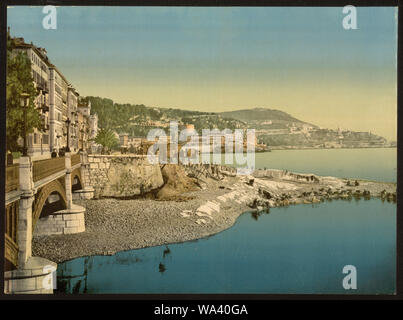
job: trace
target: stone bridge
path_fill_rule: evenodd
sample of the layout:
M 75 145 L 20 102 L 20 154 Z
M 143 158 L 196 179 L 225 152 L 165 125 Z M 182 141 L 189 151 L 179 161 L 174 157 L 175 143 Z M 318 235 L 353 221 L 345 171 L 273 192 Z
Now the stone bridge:
M 52 293 L 56 276 L 55 272 L 57 267 L 55 263 L 40 257 L 32 257 L 32 235 L 71 234 L 85 231 L 84 214 L 86 208 L 73 204 L 73 199 L 82 198 L 93 198 L 93 189 L 84 182 L 82 173 L 85 163 L 86 156 L 84 153 L 76 154 L 66 153 L 64 157 L 60 157 L 36 161 L 32 161 L 31 157 L 21 157 L 18 164 L 14 164 L 6 167 L 6 199 L 5 256 L 5 293 Z

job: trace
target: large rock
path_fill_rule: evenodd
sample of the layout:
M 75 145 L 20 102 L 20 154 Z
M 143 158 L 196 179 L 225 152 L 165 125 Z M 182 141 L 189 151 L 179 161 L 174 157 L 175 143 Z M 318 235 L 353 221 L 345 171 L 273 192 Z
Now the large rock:
M 185 193 L 192 191 L 199 190 L 195 182 L 195 179 L 188 177 L 183 167 L 178 165 L 168 164 L 163 167 L 162 172 L 163 177 L 164 181 L 164 186 L 158 191 L 157 195 L 157 199 L 164 200 L 171 200 Z

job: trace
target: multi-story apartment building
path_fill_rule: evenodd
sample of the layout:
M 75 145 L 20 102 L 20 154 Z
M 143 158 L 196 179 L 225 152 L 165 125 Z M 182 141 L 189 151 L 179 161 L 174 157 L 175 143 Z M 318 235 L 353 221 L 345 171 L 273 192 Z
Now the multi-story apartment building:
M 49 68 L 50 99 L 50 146 L 51 150 L 59 150 L 67 145 L 67 125 L 66 121 L 69 117 L 68 116 L 67 97 L 68 85 L 68 81 L 56 67 L 52 64 Z
M 34 129 L 34 132 L 28 135 L 28 154 L 36 158 L 42 158 L 50 157 L 52 151 L 59 151 L 67 147 L 68 139 L 71 152 L 76 152 L 82 149 L 86 149 L 89 145 L 86 143 L 88 139 L 94 139 L 98 131 L 98 119 L 97 115 L 91 115 L 91 105 L 89 101 L 81 101 L 79 94 L 57 67 L 51 63 L 44 48 L 38 47 L 31 43 L 29 44 L 25 43 L 23 38 L 12 38 L 14 43 L 13 48 L 13 53 L 25 52 L 31 61 L 31 72 L 35 86 L 38 90 L 38 95 L 34 103 L 40 111 L 43 123 L 43 130 Z M 69 132 L 69 139 L 66 138 Z M 69 124 L 69 130 L 66 129 Z
M 70 146 L 71 152 L 75 152 L 79 150 L 79 140 L 78 117 L 78 104 L 79 94 L 75 89 L 75 88 L 70 85 L 68 88 L 68 94 L 67 98 L 68 104 L 68 114 L 70 122 Z
M 80 138 L 88 142 L 84 147 L 94 152 L 97 150 L 97 146 L 94 140 L 97 135 L 98 131 L 98 118 L 97 114 L 91 114 L 91 102 L 85 99 L 81 99 L 78 103 L 78 113 L 82 115 L 82 119 L 79 120 L 80 130 L 81 135 Z M 82 127 L 85 127 L 84 130 L 82 130 Z
M 93 114 L 89 116 L 90 135 L 90 138 L 94 140 L 97 135 L 98 131 L 98 116 L 97 114 Z
M 92 143 L 88 143 L 88 139 L 89 140 L 91 136 L 90 123 L 91 109 L 91 105 L 90 101 L 83 99 L 79 99 L 78 104 L 78 128 L 79 138 L 78 145 L 80 150 L 88 150 L 88 149 Z
M 27 138 L 28 148 L 28 154 L 37 156 L 50 157 L 50 146 L 49 127 L 50 123 L 49 86 L 49 67 L 50 63 L 45 49 L 37 47 L 31 43 L 29 44 L 25 43 L 23 38 L 14 38 L 14 46 L 13 53 L 24 52 L 31 61 L 31 72 L 34 84 L 37 89 L 39 94 L 34 102 L 36 106 L 40 111 L 44 130 L 42 131 L 35 129 L 34 132 L 29 134 Z

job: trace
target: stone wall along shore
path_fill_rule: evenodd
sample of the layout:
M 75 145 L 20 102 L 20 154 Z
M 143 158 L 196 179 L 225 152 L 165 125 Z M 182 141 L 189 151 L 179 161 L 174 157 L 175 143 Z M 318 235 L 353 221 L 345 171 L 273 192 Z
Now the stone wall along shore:
M 85 184 L 94 187 L 94 198 L 109 197 L 130 197 L 143 194 L 161 187 L 164 183 L 159 164 L 149 164 L 147 156 L 141 155 L 88 155 L 86 163 L 82 169 L 83 177 Z

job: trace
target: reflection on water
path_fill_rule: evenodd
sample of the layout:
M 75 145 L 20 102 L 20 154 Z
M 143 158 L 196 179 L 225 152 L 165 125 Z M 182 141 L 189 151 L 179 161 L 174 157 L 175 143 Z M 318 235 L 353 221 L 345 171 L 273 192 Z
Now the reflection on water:
M 78 258 L 58 265 L 58 291 L 70 293 L 268 293 L 390 293 L 395 292 L 396 231 L 396 205 L 390 202 L 374 199 L 363 201 L 354 198 L 346 201 L 339 200 L 327 203 L 300 205 L 270 209 L 270 214 L 261 213 L 255 215 L 250 213 L 240 216 L 233 227 L 209 238 L 166 246 L 160 246 L 120 252 L 113 256 L 98 256 Z M 343 275 L 342 270 L 345 265 L 353 265 L 357 268 L 358 282 L 358 290 L 345 291 L 342 286 Z
M 163 252 L 163 258 L 167 257 L 165 256 L 167 255 L 171 253 L 171 252 L 168 246 L 166 246 L 166 248 Z
M 165 265 L 161 263 L 159 263 L 159 271 L 160 273 L 164 273 L 166 269 Z
M 270 213 L 269 208 L 267 208 L 261 211 L 257 211 L 257 210 L 250 212 L 252 218 L 256 221 L 258 221 L 259 217 L 264 214 L 268 214 Z
M 81 264 L 82 268 L 76 268 L 80 266 L 76 265 L 74 269 L 70 268 L 65 264 L 62 268 L 58 267 L 58 271 L 57 288 L 56 293 L 69 292 L 74 294 L 81 293 L 87 293 L 88 272 L 92 270 L 92 261 L 91 257 L 84 257 Z

